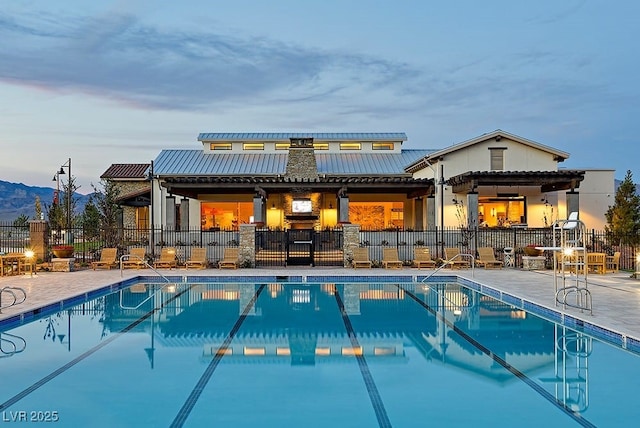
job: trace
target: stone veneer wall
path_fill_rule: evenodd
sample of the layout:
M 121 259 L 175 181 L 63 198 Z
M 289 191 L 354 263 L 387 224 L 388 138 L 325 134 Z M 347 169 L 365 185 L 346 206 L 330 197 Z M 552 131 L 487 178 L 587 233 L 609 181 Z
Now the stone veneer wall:
M 239 260 L 238 262 L 240 267 L 255 267 L 255 242 L 256 224 L 239 224 Z
M 30 247 L 33 252 L 34 250 L 34 256 L 36 260 L 44 261 L 47 254 L 49 243 L 49 224 L 45 221 L 39 220 L 29 221 L 30 231 Z
M 307 179 L 313 180 L 318 178 L 317 163 L 313 147 L 311 146 L 310 148 L 306 147 L 303 148 L 289 147 L 285 176 L 291 178 L 302 180 Z
M 354 224 L 345 224 L 342 226 L 343 232 L 343 262 L 344 267 L 352 267 L 351 261 L 353 260 L 353 249 L 360 246 L 360 225 Z
M 149 182 L 145 181 L 115 181 L 116 185 L 119 190 L 119 196 L 123 196 L 129 194 L 137 192 L 149 187 Z M 123 226 L 126 228 L 137 228 L 136 219 L 136 208 L 134 207 L 123 206 Z

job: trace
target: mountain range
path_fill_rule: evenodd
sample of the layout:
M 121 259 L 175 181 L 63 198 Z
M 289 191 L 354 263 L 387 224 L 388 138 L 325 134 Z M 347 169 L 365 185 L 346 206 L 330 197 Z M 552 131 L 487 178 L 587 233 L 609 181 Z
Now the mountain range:
M 35 217 L 35 205 L 36 197 L 39 196 L 41 202 L 42 210 L 46 215 L 46 210 L 45 205 L 50 206 L 53 202 L 54 193 L 57 189 L 45 187 L 30 186 L 20 183 L 14 183 L 0 180 L 0 222 L 4 222 L 13 221 L 23 214 L 32 219 Z M 76 201 L 76 212 L 82 212 L 91 195 L 83 195 L 75 192 L 74 197 Z

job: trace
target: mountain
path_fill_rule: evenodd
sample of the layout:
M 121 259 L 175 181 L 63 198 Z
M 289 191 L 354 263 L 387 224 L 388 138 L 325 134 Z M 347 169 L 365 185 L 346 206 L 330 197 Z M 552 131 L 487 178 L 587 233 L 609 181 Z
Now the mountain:
M 14 220 L 23 214 L 30 218 L 34 218 L 35 214 L 35 204 L 36 196 L 40 197 L 42 207 L 42 211 L 46 214 L 45 204 L 50 206 L 52 203 L 55 189 L 46 187 L 28 186 L 21 183 L 14 183 L 0 180 L 0 222 L 5 222 Z M 82 212 L 91 195 L 84 195 L 75 193 L 74 198 L 76 201 L 76 212 Z

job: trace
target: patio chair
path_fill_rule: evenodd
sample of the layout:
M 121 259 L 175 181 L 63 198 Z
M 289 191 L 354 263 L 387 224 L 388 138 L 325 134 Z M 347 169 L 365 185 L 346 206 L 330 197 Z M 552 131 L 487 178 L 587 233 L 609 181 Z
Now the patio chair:
M 477 249 L 478 257 L 475 263 L 482 266 L 486 269 L 497 268 L 503 268 L 503 262 L 495 258 L 494 248 L 490 247 L 479 247 Z
M 354 268 L 372 268 L 372 263 L 369 258 L 368 249 L 364 247 L 358 247 L 353 249 L 353 257 L 352 264 Z
M 619 270 L 619 261 L 621 254 L 621 252 L 613 252 L 615 253 L 611 256 L 606 256 L 606 272 L 609 273 L 617 273 Z
M 173 247 L 163 247 L 161 251 L 160 258 L 153 263 L 154 268 L 167 268 L 171 269 L 175 267 L 177 268 L 176 249 Z
M 185 262 L 185 269 L 194 268 L 205 269 L 208 265 L 207 253 L 205 248 L 197 247 L 199 248 L 193 248 L 191 252 L 190 259 Z
M 430 253 L 430 249 L 427 247 L 415 247 L 414 252 L 414 256 L 413 265 L 419 269 L 423 267 L 433 268 L 435 269 L 437 264 L 435 260 L 433 260 Z
M 460 252 L 459 248 L 455 247 L 449 247 L 444 249 L 445 255 L 445 264 L 449 267 L 453 269 L 464 268 L 469 268 L 471 263 L 467 260 L 460 257 Z
M 225 268 L 229 268 L 236 269 L 238 264 L 238 260 L 239 250 L 237 247 L 230 247 L 224 249 L 224 254 L 223 259 L 218 262 L 218 266 L 220 269 Z
M 91 265 L 92 269 L 95 270 L 99 268 L 111 269 L 113 267 L 118 267 L 117 256 L 117 248 L 102 248 L 100 256 L 100 260 L 92 262 Z
M 146 249 L 143 247 L 137 247 L 135 248 L 131 248 L 127 258 L 121 261 L 121 269 L 134 268 L 138 269 L 142 268 L 146 268 Z
M 384 268 L 387 269 L 393 268 L 394 269 L 399 269 L 403 267 L 403 262 L 399 259 L 398 252 L 396 248 L 383 248 L 383 258 L 382 263 Z

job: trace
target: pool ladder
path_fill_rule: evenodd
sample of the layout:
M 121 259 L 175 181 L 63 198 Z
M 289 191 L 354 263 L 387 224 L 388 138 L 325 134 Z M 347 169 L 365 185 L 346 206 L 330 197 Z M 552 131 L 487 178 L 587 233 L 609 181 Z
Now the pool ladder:
M 26 293 L 24 289 L 18 287 L 6 286 L 0 289 L 0 313 L 2 313 L 2 309 L 4 309 L 23 303 L 26 299 Z M 5 294 L 9 295 L 13 302 L 3 306 L 2 299 Z M 20 295 L 15 295 L 17 291 Z
M 447 266 L 456 259 L 469 258 L 472 272 L 472 277 L 474 277 L 475 262 L 475 258 L 471 254 L 465 253 L 459 253 L 450 259 L 446 261 L 423 279 L 421 282 L 425 282 L 428 279 Z
M 10 357 L 18 353 L 23 352 L 26 348 L 26 343 L 25 339 L 19 336 L 4 332 L 5 333 L 0 333 L 0 358 L 5 358 Z M 7 345 L 11 347 L 11 349 L 6 349 Z

